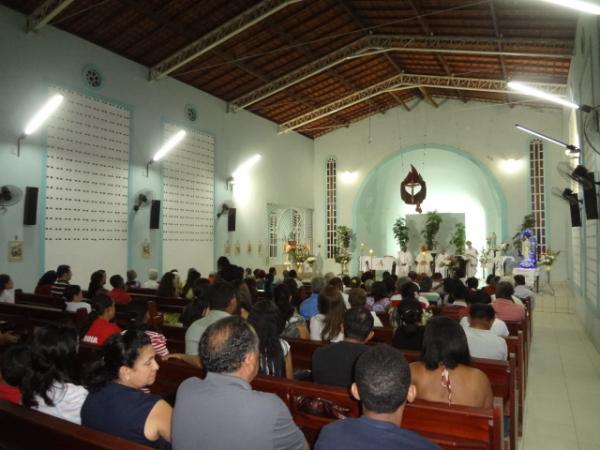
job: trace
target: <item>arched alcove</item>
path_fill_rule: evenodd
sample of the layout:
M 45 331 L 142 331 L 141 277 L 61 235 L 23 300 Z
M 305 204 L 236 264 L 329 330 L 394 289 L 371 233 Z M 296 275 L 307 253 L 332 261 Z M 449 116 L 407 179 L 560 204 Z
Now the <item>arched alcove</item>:
M 495 232 L 500 240 L 507 239 L 507 221 L 506 198 L 499 184 L 491 172 L 483 163 L 464 151 L 444 145 L 428 144 L 404 148 L 388 156 L 369 172 L 359 189 L 353 205 L 353 228 L 356 233 L 356 244 L 365 243 L 364 253 L 371 247 L 376 255 L 395 255 L 399 249 L 393 235 L 392 228 L 397 218 L 416 213 L 414 205 L 407 205 L 400 199 L 400 184 L 410 169 L 411 163 L 421 173 L 427 184 L 427 196 L 422 206 L 423 214 L 436 210 L 440 213 L 464 213 L 467 237 L 479 251 L 484 247 L 486 237 Z

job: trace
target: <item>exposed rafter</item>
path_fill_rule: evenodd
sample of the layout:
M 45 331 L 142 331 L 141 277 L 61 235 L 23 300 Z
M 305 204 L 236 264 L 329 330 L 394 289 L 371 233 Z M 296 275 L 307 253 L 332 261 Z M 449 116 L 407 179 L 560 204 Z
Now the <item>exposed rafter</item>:
M 27 32 L 37 32 L 46 25 L 72 3 L 75 0 L 46 0 L 30 15 L 28 16 L 26 28 Z
M 501 38 L 501 35 L 499 27 L 496 13 L 496 9 L 494 4 L 494 0 L 490 0 L 489 4 L 491 17 L 494 30 L 494 33 L 497 38 Z M 504 59 L 504 56 L 500 54 L 498 58 L 503 78 L 508 80 L 508 76 Z M 512 100 L 510 94 L 507 94 L 508 102 L 512 108 Z M 497 48 L 500 53 L 502 50 L 502 44 L 498 42 Z
M 340 64 L 349 59 L 379 53 L 386 53 L 394 51 L 403 52 L 434 52 L 478 55 L 526 57 L 531 58 L 563 58 L 567 59 L 572 57 L 573 43 L 569 41 L 529 38 L 517 39 L 495 38 L 456 37 L 400 35 L 375 35 L 363 37 L 272 81 L 231 101 L 229 106 L 230 111 L 234 112 L 247 107 L 292 86 Z M 522 48 L 534 48 L 536 51 L 511 51 L 505 49 L 517 45 Z M 501 51 L 496 50 L 498 45 L 502 45 L 505 50 Z
M 312 122 L 381 94 L 387 92 L 426 87 L 441 89 L 446 89 L 503 93 L 508 93 L 507 81 L 486 79 L 409 74 L 400 74 L 373 85 L 361 91 L 345 97 L 297 117 L 280 125 L 279 134 L 286 133 Z M 564 96 L 566 92 L 566 86 L 561 84 L 545 83 L 527 83 L 529 85 L 553 94 Z
M 178 51 L 165 59 L 150 69 L 150 79 L 155 80 L 160 79 L 166 76 L 170 73 L 241 33 L 288 6 L 303 0 L 264 0 L 252 7 Z

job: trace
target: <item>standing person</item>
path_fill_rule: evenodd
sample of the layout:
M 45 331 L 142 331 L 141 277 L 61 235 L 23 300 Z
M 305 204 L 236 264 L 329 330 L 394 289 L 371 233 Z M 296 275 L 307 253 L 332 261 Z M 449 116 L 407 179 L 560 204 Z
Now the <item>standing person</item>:
M 106 283 L 106 270 L 97 270 L 91 274 L 87 294 L 88 298 L 93 298 L 96 294 L 100 293 L 104 294 L 108 292 L 104 287 Z
M 154 383 L 158 369 L 155 357 L 155 352 L 147 335 L 142 330 L 129 330 L 124 333 L 115 335 L 108 340 L 102 351 L 102 358 L 92 372 L 89 380 L 90 392 L 81 410 L 82 425 L 157 449 L 168 449 L 171 438 L 171 429 L 172 407 L 157 395 L 147 394 L 141 390 Z
M 124 278 L 123 280 L 122 276 L 117 274 L 112 276 L 109 281 L 113 288 L 109 293 L 108 291 L 108 296 L 112 298 L 116 304 L 126 304 L 130 303 L 132 299 L 129 293 L 126 292 Z
M 53 285 L 57 278 L 57 274 L 55 270 L 50 270 L 43 274 L 39 280 L 34 291 L 35 294 L 40 295 L 51 295 L 51 289 Z
M 363 414 L 360 418 L 349 418 L 331 423 L 322 429 L 315 446 L 315 450 L 353 450 L 376 449 L 418 450 L 441 450 L 438 446 L 411 431 L 401 428 L 403 414 L 406 403 L 413 401 L 416 395 L 416 388 L 411 382 L 411 372 L 406 360 L 400 351 L 384 344 L 380 344 L 365 351 L 356 361 L 355 380 L 350 389 L 353 397 L 361 402 Z
M 431 263 L 433 262 L 433 258 L 427 246 L 428 245 L 423 244 L 420 249 L 420 253 L 417 255 L 416 260 L 417 264 L 416 271 L 418 275 L 426 274 L 428 276 L 432 276 Z
M 204 380 L 194 377 L 185 380 L 178 388 L 173 417 L 172 433 L 173 450 L 199 450 L 203 449 L 220 450 L 309 450 L 308 445 L 300 429 L 295 425 L 288 409 L 282 401 L 273 394 L 254 391 L 250 384 L 259 372 L 259 339 L 250 324 L 237 315 L 217 321 L 208 327 L 200 340 L 198 351 L 207 374 Z M 223 428 L 225 422 L 228 428 Z
M 159 284 L 158 279 L 158 274 L 159 276 L 158 270 L 154 269 L 149 269 L 148 274 L 148 280 L 143 283 L 141 287 L 145 289 L 158 289 Z
M 446 248 L 442 248 L 441 252 L 436 255 L 435 260 L 435 268 L 434 273 L 441 273 L 443 278 L 446 278 L 448 275 L 448 269 L 450 262 L 451 257 L 447 252 Z
M 464 252 L 464 255 L 467 260 L 466 269 L 466 277 L 475 277 L 477 272 L 478 258 L 478 251 L 473 247 L 471 241 L 466 241 L 466 248 Z
M 410 272 L 413 262 L 413 257 L 412 253 L 408 250 L 406 245 L 402 245 L 401 249 L 398 253 L 397 261 L 398 277 L 408 276 L 409 270 Z
M 373 318 L 370 312 L 364 308 L 355 308 L 347 311 L 344 316 L 344 338 L 342 342 L 333 343 L 319 348 L 313 353 L 312 362 L 312 375 L 315 383 L 338 386 L 348 388 L 352 383 L 354 366 L 358 357 L 369 348 L 366 344 L 373 336 Z
M 507 360 L 508 354 L 506 340 L 496 335 L 494 332 L 490 331 L 495 318 L 495 312 L 490 304 L 476 303 L 470 306 L 469 317 L 469 326 L 464 328 L 469 348 L 469 351 L 472 357 L 490 359 L 503 360 Z
M 65 288 L 69 285 L 69 282 L 72 277 L 72 273 L 70 267 L 67 265 L 59 265 L 57 269 L 57 278 L 52 286 L 51 291 L 51 295 L 58 297 L 63 297 Z
M 14 284 L 12 280 L 9 275 L 5 274 L 0 274 L 0 303 L 15 303 Z
M 46 325 L 35 330 L 30 349 L 30 365 L 20 384 L 23 404 L 39 411 L 81 425 L 81 408 L 88 394 L 87 390 L 81 385 L 77 364 L 77 348 L 78 344 L 77 333 L 73 328 L 57 325 Z

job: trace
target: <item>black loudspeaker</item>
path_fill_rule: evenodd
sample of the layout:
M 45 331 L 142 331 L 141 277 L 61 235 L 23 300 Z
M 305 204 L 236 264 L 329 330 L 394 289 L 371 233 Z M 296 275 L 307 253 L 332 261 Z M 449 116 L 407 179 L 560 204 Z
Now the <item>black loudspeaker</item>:
M 595 185 L 593 184 L 595 181 L 594 172 L 588 172 L 587 177 L 592 184 L 590 188 L 584 188 L 584 202 L 587 220 L 591 220 L 598 219 L 598 203 Z
M 576 202 L 570 202 L 570 209 L 571 227 L 581 227 L 582 224 L 578 197 L 576 193 L 571 194 L 571 196 Z
M 228 213 L 228 231 L 235 231 L 236 227 L 236 208 L 229 208 Z
M 38 193 L 39 189 L 36 187 L 26 187 L 25 197 L 24 202 L 24 208 L 23 225 L 36 225 L 37 211 Z
M 160 209 L 161 201 L 157 200 L 152 200 L 151 206 L 150 217 L 150 229 L 159 229 L 160 227 Z

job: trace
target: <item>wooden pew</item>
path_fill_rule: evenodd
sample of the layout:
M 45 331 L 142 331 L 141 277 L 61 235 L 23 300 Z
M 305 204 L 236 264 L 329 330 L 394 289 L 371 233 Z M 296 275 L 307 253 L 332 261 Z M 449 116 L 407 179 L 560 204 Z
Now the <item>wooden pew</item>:
M 15 304 L 27 304 L 32 305 L 49 307 L 64 310 L 66 307 L 65 303 L 63 299 L 55 296 L 34 294 L 30 293 L 25 293 L 19 290 L 15 291 Z
M 37 450 L 41 448 L 48 450 L 147 450 L 151 448 L 136 443 L 85 427 L 21 406 L 10 403 L 5 400 L 0 400 L 0 423 L 2 423 L 2 431 L 0 435 L 0 449 L 5 450 Z
M 127 292 L 131 294 L 139 294 L 156 296 L 157 294 L 157 289 L 143 288 L 129 288 L 128 287 Z
M 72 321 L 71 315 L 60 309 L 49 307 L 24 304 L 20 304 L 0 303 L 0 314 L 5 315 L 11 315 L 28 319 L 35 325 L 43 325 L 49 323 L 62 323 Z
M 524 373 L 524 355 L 523 332 L 519 331 L 517 336 L 510 336 L 506 337 L 507 346 L 509 353 L 515 354 L 516 358 L 515 359 L 516 383 L 518 402 L 518 435 L 521 436 L 523 432 L 524 406 L 526 391 L 526 387 Z

